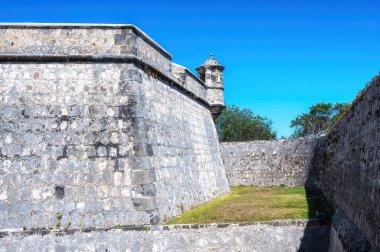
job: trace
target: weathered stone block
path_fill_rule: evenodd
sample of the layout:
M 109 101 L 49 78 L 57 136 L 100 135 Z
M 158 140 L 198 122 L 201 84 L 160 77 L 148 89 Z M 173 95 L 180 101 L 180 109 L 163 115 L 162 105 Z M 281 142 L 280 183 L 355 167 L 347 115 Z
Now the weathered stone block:
M 157 204 L 155 198 L 151 197 L 147 198 L 132 198 L 132 202 L 134 207 L 134 209 L 139 210 L 147 211 L 156 210 L 157 208 Z
M 155 176 L 155 172 L 152 168 L 151 170 L 133 170 L 131 174 L 132 174 L 131 178 L 133 182 L 133 184 L 137 185 L 154 183 L 156 180 Z

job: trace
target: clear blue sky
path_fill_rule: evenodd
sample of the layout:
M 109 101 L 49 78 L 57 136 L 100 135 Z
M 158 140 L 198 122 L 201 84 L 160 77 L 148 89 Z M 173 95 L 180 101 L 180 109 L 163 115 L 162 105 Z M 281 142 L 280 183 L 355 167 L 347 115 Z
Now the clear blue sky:
M 174 57 L 173 61 L 188 67 L 192 70 L 204 61 L 211 51 L 225 67 L 225 93 L 226 103 L 251 108 L 254 112 L 272 119 L 279 136 L 289 136 L 292 131 L 289 127 L 290 121 L 297 115 L 307 111 L 309 106 L 317 102 L 350 102 L 364 86 L 380 69 L 380 0 L 316 0 L 276 1 L 265 0 L 205 1 L 192 0 L 182 1 L 118 1 L 114 0 L 102 1 L 97 0 L 87 1 L 0 0 L 0 22 L 73 22 L 96 23 L 131 23 L 137 25 L 170 52 Z

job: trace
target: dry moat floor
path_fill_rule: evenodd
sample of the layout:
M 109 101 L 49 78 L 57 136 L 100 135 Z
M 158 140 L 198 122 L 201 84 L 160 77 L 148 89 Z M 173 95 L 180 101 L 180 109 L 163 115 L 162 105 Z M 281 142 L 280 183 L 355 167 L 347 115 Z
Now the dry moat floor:
M 168 224 L 198 223 L 213 223 L 244 222 L 267 221 L 274 220 L 297 219 L 323 218 L 328 215 L 328 210 L 317 192 L 311 192 L 302 187 L 289 188 L 256 187 L 248 186 L 241 186 L 232 188 L 230 193 L 214 200 L 191 209 L 180 216 L 169 221 Z

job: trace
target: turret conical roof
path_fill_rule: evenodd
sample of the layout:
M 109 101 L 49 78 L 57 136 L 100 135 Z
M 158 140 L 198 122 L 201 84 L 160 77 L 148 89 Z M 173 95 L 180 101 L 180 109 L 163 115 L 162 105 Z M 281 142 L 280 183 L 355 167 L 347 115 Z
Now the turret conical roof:
M 209 60 L 208 58 L 202 65 L 201 65 L 196 69 L 197 71 L 203 68 L 213 67 L 220 68 L 222 72 L 224 69 L 224 67 L 216 60 L 215 59 L 213 56 L 213 54 L 210 54 Z

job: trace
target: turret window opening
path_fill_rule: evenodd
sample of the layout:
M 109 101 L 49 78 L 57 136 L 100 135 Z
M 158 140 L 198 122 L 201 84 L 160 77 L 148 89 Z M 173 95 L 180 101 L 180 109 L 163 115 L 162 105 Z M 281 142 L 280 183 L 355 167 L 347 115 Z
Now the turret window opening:
M 200 73 L 200 78 L 204 83 L 205 81 L 205 73 Z

